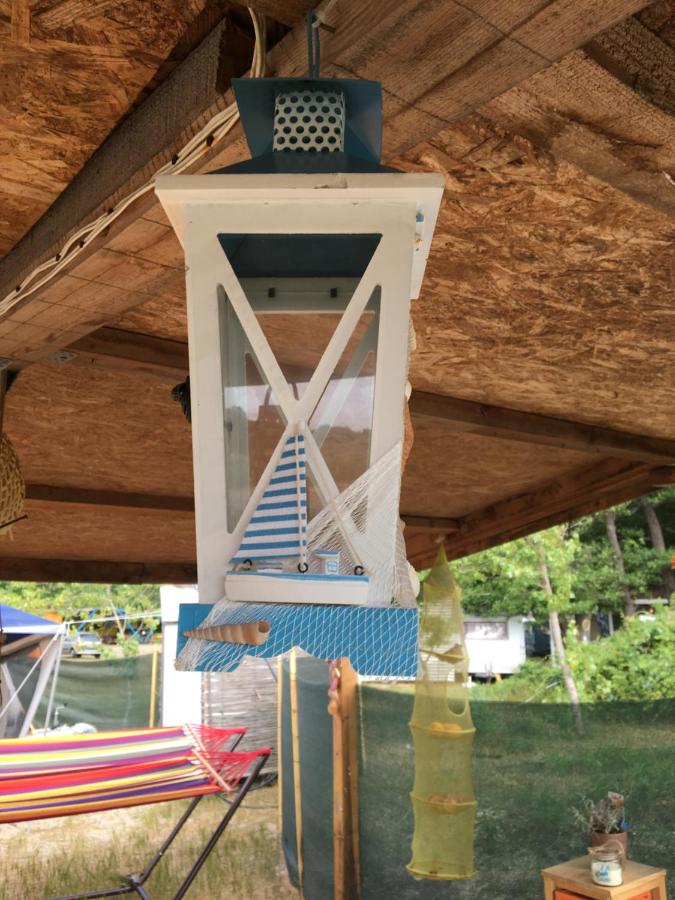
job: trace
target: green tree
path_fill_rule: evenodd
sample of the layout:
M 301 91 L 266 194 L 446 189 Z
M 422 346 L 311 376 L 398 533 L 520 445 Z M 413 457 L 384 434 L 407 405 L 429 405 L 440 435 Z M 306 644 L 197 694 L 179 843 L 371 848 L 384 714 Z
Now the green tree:
M 75 618 L 79 613 L 93 609 L 101 609 L 104 615 L 112 614 L 111 605 L 136 613 L 147 612 L 158 609 L 160 605 L 159 585 L 106 585 L 102 584 L 11 582 L 0 582 L 0 602 L 41 616 L 50 611 L 56 612 L 67 618 Z

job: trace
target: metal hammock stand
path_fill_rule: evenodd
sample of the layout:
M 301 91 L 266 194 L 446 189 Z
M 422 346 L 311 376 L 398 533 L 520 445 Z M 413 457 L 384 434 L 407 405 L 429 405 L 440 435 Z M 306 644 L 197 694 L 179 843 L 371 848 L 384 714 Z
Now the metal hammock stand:
M 16 822 L 146 804 L 188 797 L 193 799 L 142 872 L 124 876 L 124 883 L 106 888 L 50 898 L 54 900 L 79 900 L 134 894 L 144 900 L 151 900 L 145 886 L 156 867 L 206 794 L 236 792 L 227 809 L 172 899 L 184 897 L 266 763 L 271 751 L 267 748 L 237 753 L 236 748 L 246 729 L 226 729 L 186 726 L 69 736 L 0 741 L 0 822 Z

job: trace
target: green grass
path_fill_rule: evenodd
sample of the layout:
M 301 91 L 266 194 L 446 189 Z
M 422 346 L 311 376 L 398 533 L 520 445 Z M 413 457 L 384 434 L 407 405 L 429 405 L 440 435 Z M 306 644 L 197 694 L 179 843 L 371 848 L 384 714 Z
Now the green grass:
M 403 866 L 409 861 L 413 823 L 407 798 L 414 764 L 407 724 L 413 703 L 410 694 L 364 689 L 365 704 L 361 787 L 364 866 L 365 875 L 363 900 L 423 898 L 469 900 L 541 900 L 540 868 L 586 853 L 586 839 L 573 820 L 571 809 L 585 796 L 600 798 L 609 790 L 619 790 L 627 796 L 627 815 L 630 825 L 629 856 L 647 864 L 670 867 L 669 891 L 675 895 L 675 702 L 665 701 L 648 704 L 610 704 L 584 707 L 584 735 L 577 735 L 569 709 L 566 705 L 474 702 L 472 709 L 477 732 L 474 755 L 474 782 L 479 806 L 476 833 L 476 863 L 480 875 L 466 883 L 440 883 L 414 882 L 406 876 Z
M 0 829 L 0 900 L 34 900 L 55 895 L 116 885 L 123 874 L 140 871 L 187 804 L 187 800 L 173 803 L 5 826 Z M 298 896 L 289 886 L 281 862 L 276 827 L 276 790 L 264 789 L 248 796 L 246 809 L 241 809 L 221 839 L 190 891 L 190 900 L 205 900 L 225 895 L 230 900 L 286 900 Z M 171 898 L 223 812 L 223 802 L 213 796 L 202 801 L 189 824 L 176 840 L 147 883 L 148 894 L 155 900 Z

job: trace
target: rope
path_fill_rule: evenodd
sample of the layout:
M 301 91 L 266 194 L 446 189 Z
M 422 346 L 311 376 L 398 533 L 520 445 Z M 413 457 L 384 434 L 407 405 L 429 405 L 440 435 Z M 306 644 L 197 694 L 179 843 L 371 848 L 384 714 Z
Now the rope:
M 232 103 L 225 109 L 219 112 L 166 164 L 160 167 L 150 179 L 92 222 L 82 227 L 66 240 L 56 255 L 33 269 L 17 288 L 0 300 L 0 318 L 6 315 L 12 308 L 47 284 L 71 262 L 138 199 L 153 190 L 156 177 L 168 174 L 179 174 L 194 165 L 201 156 L 224 138 L 234 127 L 240 118 L 236 103 Z M 255 43 L 249 77 L 257 78 L 264 77 L 266 64 L 266 28 L 264 16 L 249 7 L 255 35 Z

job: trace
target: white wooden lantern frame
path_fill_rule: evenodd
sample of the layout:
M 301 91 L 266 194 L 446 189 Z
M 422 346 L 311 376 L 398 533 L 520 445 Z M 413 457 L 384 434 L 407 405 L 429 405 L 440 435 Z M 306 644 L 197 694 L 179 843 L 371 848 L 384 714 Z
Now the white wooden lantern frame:
M 184 247 L 187 267 L 187 296 L 199 589 L 201 602 L 215 602 L 223 596 L 223 576 L 262 495 L 284 445 L 296 424 L 308 422 L 372 295 L 379 287 L 380 299 L 370 457 L 371 466 L 402 441 L 410 301 L 419 294 L 442 193 L 442 176 L 431 174 L 377 173 L 373 174 L 269 175 L 218 174 L 201 176 L 167 176 L 157 179 L 156 191 Z M 218 240 L 218 235 L 226 234 L 381 235 L 381 239 L 302 395 L 296 399 L 258 322 L 249 300 Z M 228 531 L 225 454 L 225 416 L 223 398 L 219 294 L 228 296 L 288 424 L 236 527 Z M 308 464 L 324 503 L 333 499 L 340 493 L 310 428 L 303 428 Z M 393 558 L 396 522 L 392 524 L 391 542 Z

